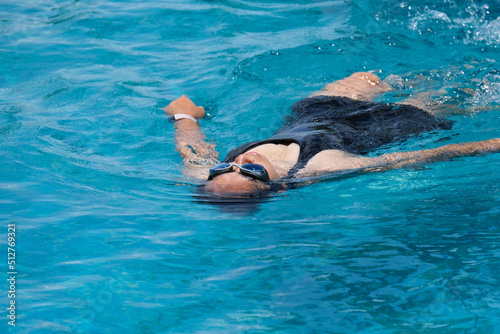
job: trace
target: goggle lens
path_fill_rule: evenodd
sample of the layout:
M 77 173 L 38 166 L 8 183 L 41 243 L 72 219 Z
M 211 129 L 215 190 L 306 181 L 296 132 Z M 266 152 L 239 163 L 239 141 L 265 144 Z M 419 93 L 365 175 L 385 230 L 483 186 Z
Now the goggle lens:
M 209 176 L 208 180 L 212 180 L 213 178 L 217 176 L 225 173 L 234 172 L 233 166 L 239 167 L 241 174 L 245 175 L 257 180 L 264 182 L 268 182 L 270 179 L 268 174 L 266 170 L 262 165 L 253 163 L 249 163 L 242 165 L 237 164 L 233 163 L 222 163 L 212 167 L 209 171 Z

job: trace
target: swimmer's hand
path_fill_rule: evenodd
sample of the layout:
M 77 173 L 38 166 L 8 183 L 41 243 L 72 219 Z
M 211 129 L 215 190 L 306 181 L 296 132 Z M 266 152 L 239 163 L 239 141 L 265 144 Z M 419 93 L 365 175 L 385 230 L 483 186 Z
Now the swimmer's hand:
M 169 105 L 164 108 L 165 113 L 171 116 L 178 114 L 186 114 L 191 116 L 197 119 L 203 119 L 206 113 L 203 107 L 195 105 L 187 96 L 184 95 L 170 103 Z

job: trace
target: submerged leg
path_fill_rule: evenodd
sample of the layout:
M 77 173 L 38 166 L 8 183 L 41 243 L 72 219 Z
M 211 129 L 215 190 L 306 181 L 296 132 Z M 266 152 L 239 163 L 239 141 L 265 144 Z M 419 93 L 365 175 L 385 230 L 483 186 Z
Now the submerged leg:
M 393 89 L 391 86 L 384 82 L 376 75 L 368 72 L 357 72 L 348 77 L 331 83 L 327 85 L 321 90 L 310 95 L 310 97 L 323 95 L 330 96 L 339 96 L 348 97 L 356 100 L 369 101 L 373 99 L 376 95 L 384 93 Z

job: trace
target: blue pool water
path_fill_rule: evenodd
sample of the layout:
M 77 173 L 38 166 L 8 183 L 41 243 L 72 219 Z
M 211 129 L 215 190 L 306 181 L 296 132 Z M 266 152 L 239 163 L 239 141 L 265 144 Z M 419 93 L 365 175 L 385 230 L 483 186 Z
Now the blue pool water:
M 329 179 L 278 195 L 252 211 L 235 214 L 193 200 L 195 184 L 181 175 L 181 160 L 174 148 L 173 129 L 160 108 L 185 93 L 210 114 L 201 124 L 208 137 L 216 141 L 222 156 L 238 144 L 267 137 L 278 129 L 291 104 L 328 83 L 358 71 L 372 71 L 383 78 L 390 77 L 397 90 L 380 99 L 396 102 L 424 91 L 449 110 L 455 128 L 385 148 L 382 152 L 430 148 L 446 144 L 500 137 L 500 5 L 497 1 L 435 0 L 234 1 L 230 0 L 141 1 L 99 0 L 66 1 L 3 0 L 0 5 L 0 185 L 1 257 L 0 332 L 25 333 L 378 333 L 500 333 L 500 154 L 458 159 L 415 168 Z M 8 324 L 8 308 L 7 224 L 16 225 L 16 328 Z

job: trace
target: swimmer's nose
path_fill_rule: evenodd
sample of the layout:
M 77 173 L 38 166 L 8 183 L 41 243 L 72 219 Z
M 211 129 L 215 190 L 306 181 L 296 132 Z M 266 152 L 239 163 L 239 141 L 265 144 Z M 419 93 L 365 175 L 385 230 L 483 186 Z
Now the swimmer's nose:
M 239 155 L 235 160 L 235 163 L 242 165 L 246 164 L 247 163 L 253 163 L 255 160 L 255 156 L 246 154 L 241 154 L 243 155 Z

